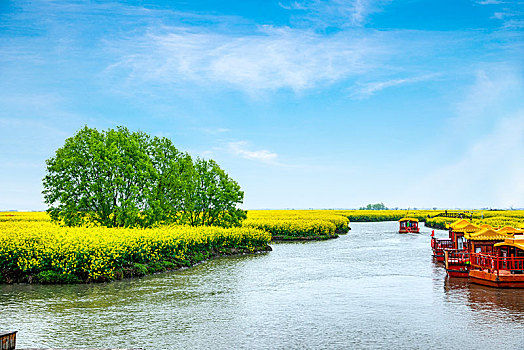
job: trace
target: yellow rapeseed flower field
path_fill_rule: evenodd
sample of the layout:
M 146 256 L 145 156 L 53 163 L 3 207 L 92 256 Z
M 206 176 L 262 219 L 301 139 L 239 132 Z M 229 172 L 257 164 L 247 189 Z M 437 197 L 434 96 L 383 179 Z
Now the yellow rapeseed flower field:
M 273 237 L 285 237 L 289 238 L 298 237 L 334 237 L 338 233 L 347 233 L 349 223 L 349 219 L 342 215 L 326 210 L 256 210 L 252 211 L 248 211 L 248 218 L 243 222 L 243 227 L 259 228 L 272 233 Z
M 250 251 L 266 248 L 272 237 L 269 232 L 249 227 L 225 229 L 218 227 L 205 227 L 171 226 L 149 229 L 112 228 L 98 227 L 62 227 L 50 222 L 45 213 L 22 213 L 18 214 L 0 213 L 0 271 L 11 276 L 2 276 L 6 280 L 10 277 L 33 276 L 50 271 L 71 277 L 70 281 L 104 281 L 114 279 L 116 273 L 137 264 L 148 264 L 167 261 L 176 266 L 188 266 L 213 254 L 235 249 Z

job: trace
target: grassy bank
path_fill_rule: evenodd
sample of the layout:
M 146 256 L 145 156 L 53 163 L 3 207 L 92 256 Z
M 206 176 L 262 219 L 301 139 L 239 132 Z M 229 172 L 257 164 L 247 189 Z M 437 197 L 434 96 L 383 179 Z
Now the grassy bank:
M 72 283 L 101 282 L 142 275 L 165 270 L 191 266 L 204 260 L 217 256 L 271 250 L 268 244 L 272 238 L 269 232 L 249 227 L 228 229 L 214 227 L 199 227 L 173 226 L 154 229 L 114 229 L 97 227 L 87 228 L 75 228 L 61 227 L 44 220 L 19 220 L 18 216 L 9 217 L 2 214 L 0 216 L 0 282 L 5 283 L 22 282 L 37 283 Z M 34 216 L 43 215 L 35 212 Z
M 328 211 L 318 210 L 256 210 L 254 211 L 248 211 L 248 218 L 243 222 L 243 227 L 255 228 L 264 230 L 271 233 L 273 241 L 306 240 L 321 240 L 333 238 L 337 238 L 339 234 L 344 234 L 348 232 L 349 228 L 349 221 L 345 216 Z

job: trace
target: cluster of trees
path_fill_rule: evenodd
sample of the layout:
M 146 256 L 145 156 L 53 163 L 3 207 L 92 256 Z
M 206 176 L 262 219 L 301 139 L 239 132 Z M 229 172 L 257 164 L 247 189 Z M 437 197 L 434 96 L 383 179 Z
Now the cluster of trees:
M 369 204 L 365 207 L 362 207 L 358 210 L 387 210 L 388 208 L 382 203 L 378 203 L 374 204 Z
M 45 203 L 49 206 L 48 212 L 53 220 L 69 226 L 78 226 L 88 222 L 94 222 L 107 227 L 150 227 L 160 224 L 214 225 L 226 227 L 239 226 L 246 217 L 246 212 L 236 207 L 243 202 L 244 194 L 237 182 L 232 179 L 213 160 L 193 159 L 188 153 L 180 152 L 168 138 L 151 137 L 143 132 L 131 132 L 125 127 L 100 131 L 86 126 L 73 136 L 67 139 L 63 147 L 57 150 L 55 156 L 46 161 L 47 171 L 43 181 Z

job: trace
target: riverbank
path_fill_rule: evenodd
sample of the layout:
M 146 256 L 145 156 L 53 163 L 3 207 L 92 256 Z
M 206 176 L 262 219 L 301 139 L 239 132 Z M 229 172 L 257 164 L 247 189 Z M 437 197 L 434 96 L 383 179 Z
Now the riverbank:
M 177 264 L 171 261 L 159 261 L 147 264 L 135 263 L 125 267 L 115 270 L 113 278 L 102 279 L 97 281 L 83 280 L 74 276 L 59 273 L 55 271 L 49 270 L 34 275 L 32 274 L 24 275 L 11 270 L 2 270 L 0 282 L 8 284 L 18 283 L 37 284 L 70 284 L 98 282 L 107 282 L 113 280 L 120 280 L 141 277 L 154 274 L 175 271 L 193 267 L 205 262 L 222 257 L 229 257 L 258 254 L 270 252 L 272 249 L 268 244 L 267 246 L 255 247 L 253 249 L 239 248 L 232 248 L 212 249 L 211 251 L 199 254 L 196 256 L 187 256 L 189 263 L 181 264 Z
M 350 220 L 343 215 L 334 213 L 327 210 L 255 210 L 253 211 L 248 211 L 248 218 L 243 222 L 243 227 L 248 227 L 260 229 L 271 233 L 272 237 L 272 241 L 310 241 L 331 239 L 338 238 L 338 234 L 345 234 L 350 230 L 349 226 Z
M 206 260 L 228 255 L 248 254 L 270 251 L 271 233 L 253 228 L 235 228 L 172 226 L 152 229 L 135 229 L 91 227 L 61 227 L 46 221 L 18 221 L 0 221 L 0 283 L 40 283 L 44 284 L 105 282 L 183 268 L 192 266 Z
M 303 236 L 288 236 L 284 235 L 278 236 L 272 236 L 272 242 L 280 242 L 301 241 L 320 241 L 339 238 L 339 235 L 335 234 L 333 235 L 325 235 Z

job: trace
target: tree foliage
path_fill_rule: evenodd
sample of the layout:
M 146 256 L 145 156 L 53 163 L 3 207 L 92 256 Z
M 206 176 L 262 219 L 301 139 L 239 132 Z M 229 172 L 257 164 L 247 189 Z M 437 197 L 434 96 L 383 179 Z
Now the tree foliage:
M 243 211 L 235 207 L 243 201 L 243 193 L 239 185 L 226 174 L 214 161 L 198 159 L 194 162 L 189 154 L 181 152 L 166 138 L 152 137 L 142 132 L 130 132 L 125 126 L 100 132 L 86 126 L 70 138 L 66 139 L 64 146 L 57 150 L 55 156 L 47 160 L 47 172 L 43 181 L 45 202 L 49 205 L 48 212 L 53 220 L 61 222 L 68 226 L 78 226 L 88 222 L 92 222 L 107 227 L 149 227 L 162 223 L 178 223 L 196 225 L 239 226 L 246 215 Z
M 374 204 L 369 204 L 365 207 L 361 207 L 360 210 L 387 210 L 388 208 L 382 203 L 378 203 Z
M 197 158 L 194 164 L 194 176 L 192 177 L 191 188 L 188 192 L 189 197 L 187 201 L 188 205 L 184 213 L 188 223 L 194 226 L 202 225 L 207 226 L 215 225 L 227 227 L 239 226 L 246 217 L 246 212 L 236 208 L 236 204 L 242 202 L 244 194 L 241 190 L 237 182 L 233 180 L 212 160 L 205 160 Z

